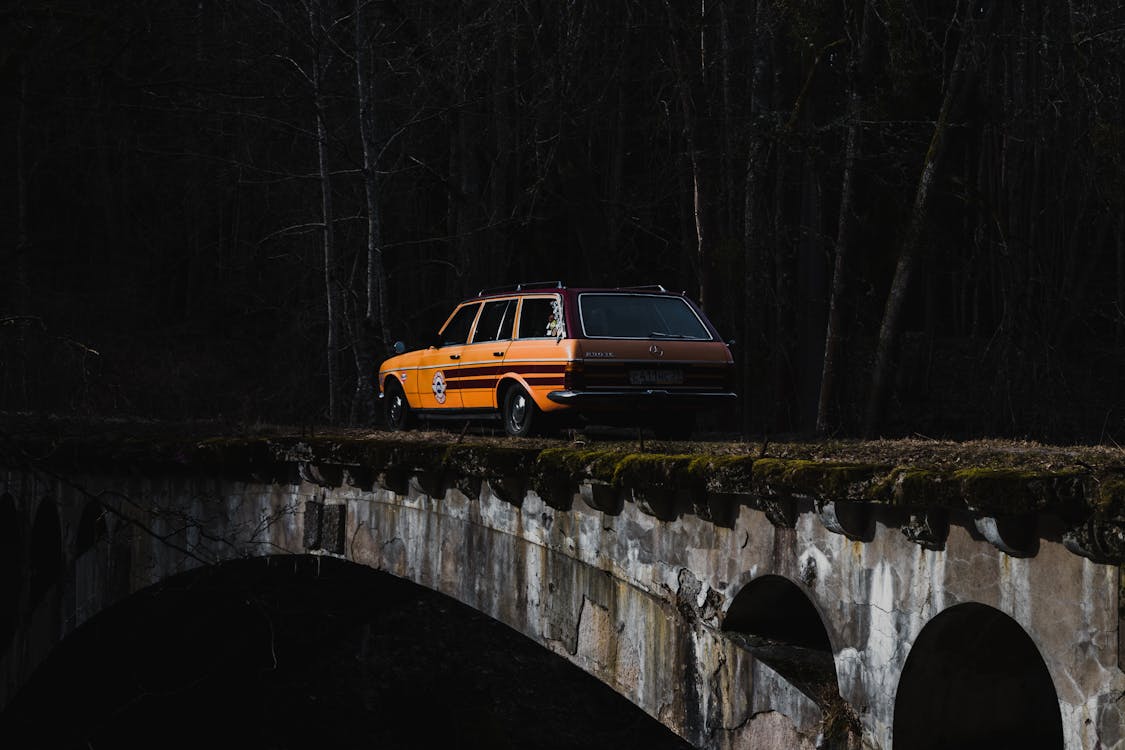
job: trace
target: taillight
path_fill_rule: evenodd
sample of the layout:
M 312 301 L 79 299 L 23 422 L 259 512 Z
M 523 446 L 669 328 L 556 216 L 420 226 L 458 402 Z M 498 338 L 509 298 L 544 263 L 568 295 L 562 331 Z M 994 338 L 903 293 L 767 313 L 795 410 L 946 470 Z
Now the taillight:
M 579 390 L 583 388 L 585 383 L 584 374 L 584 365 L 582 361 L 575 360 L 567 362 L 564 369 L 564 389 L 569 390 Z

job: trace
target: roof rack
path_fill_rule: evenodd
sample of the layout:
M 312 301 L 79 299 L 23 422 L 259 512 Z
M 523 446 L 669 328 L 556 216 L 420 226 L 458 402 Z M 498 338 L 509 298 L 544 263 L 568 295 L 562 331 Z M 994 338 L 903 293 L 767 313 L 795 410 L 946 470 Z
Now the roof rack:
M 666 292 L 667 290 L 662 284 L 651 284 L 649 285 L 645 285 L 622 287 L 618 287 L 618 289 L 625 290 L 649 290 L 653 291 Z
M 516 292 L 536 288 L 554 288 L 561 289 L 565 286 L 561 280 L 531 282 L 512 285 L 484 288 L 479 291 L 477 296 L 482 296 L 488 294 L 507 292 Z

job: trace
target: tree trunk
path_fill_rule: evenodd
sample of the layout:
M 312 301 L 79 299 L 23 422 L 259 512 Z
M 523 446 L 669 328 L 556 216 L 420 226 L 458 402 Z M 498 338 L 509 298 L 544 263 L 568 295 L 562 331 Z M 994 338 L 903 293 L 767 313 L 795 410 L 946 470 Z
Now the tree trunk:
M 355 0 L 355 55 L 359 126 L 363 158 L 363 173 L 367 222 L 365 309 L 362 326 L 353 344 L 357 375 L 356 390 L 352 406 L 351 421 L 368 423 L 375 419 L 375 395 L 378 386 L 375 381 L 377 360 L 387 355 L 390 337 L 387 315 L 387 282 L 383 255 L 379 201 L 379 183 L 377 171 L 378 145 L 372 87 L 372 82 L 369 78 L 369 43 L 364 17 L 365 0 Z
M 515 8 L 496 2 L 496 18 L 493 24 L 493 52 L 490 101 L 491 131 L 494 136 L 494 154 L 488 167 L 488 193 L 486 246 L 487 268 L 491 279 L 508 279 L 510 253 L 507 246 L 507 220 L 510 214 L 509 186 L 512 175 L 514 144 L 513 125 L 516 120 L 512 115 L 512 93 L 514 79 L 512 46 L 516 40 L 506 20 L 517 12 Z
M 328 423 L 336 423 L 339 415 L 338 400 L 340 385 L 337 362 L 339 347 L 338 343 L 340 310 L 335 251 L 331 178 L 329 161 L 325 103 L 322 89 L 320 47 L 322 32 L 316 11 L 320 8 L 317 2 L 310 2 L 308 6 L 309 27 L 313 45 L 313 57 L 311 75 L 316 122 L 317 151 L 323 222 L 323 266 L 325 286 L 327 338 L 326 342 L 328 393 Z
M 15 133 L 17 199 L 16 214 L 16 244 L 11 256 L 8 289 L 1 289 L 8 304 L 7 310 L 0 306 L 0 320 L 7 313 L 10 321 L 20 321 L 30 314 L 31 289 L 27 267 L 30 242 L 28 219 L 29 179 L 27 164 L 27 146 L 25 138 L 27 125 L 28 69 L 26 61 L 19 64 L 19 94 L 18 111 Z M 10 373 L 11 381 L 6 383 L 0 378 L 0 408 L 23 410 L 30 408 L 28 385 L 26 326 L 23 322 L 16 322 L 16 332 L 14 338 L 14 355 L 8 368 L 0 367 L 0 375 L 6 376 Z M 10 388 L 12 393 L 10 402 L 5 399 L 6 392 Z
M 824 354 L 816 416 L 816 434 L 823 436 L 831 432 L 831 410 L 839 376 L 838 369 L 844 343 L 844 323 L 842 309 L 846 287 L 847 262 L 850 249 L 854 195 L 853 185 L 855 164 L 859 150 L 861 99 L 859 94 L 860 76 L 866 67 L 869 33 L 870 1 L 862 0 L 861 20 L 858 32 L 858 39 L 854 39 L 848 69 L 849 84 L 844 159 L 828 318 L 824 341 Z
M 709 267 L 710 261 L 709 244 L 710 240 L 705 213 L 709 210 L 702 153 L 696 126 L 696 105 L 693 101 L 691 82 L 688 75 L 687 64 L 677 36 L 679 30 L 684 24 L 673 11 L 670 0 L 664 0 L 667 14 L 673 71 L 683 119 L 682 128 L 691 174 L 691 188 L 692 197 L 691 208 L 694 231 L 695 268 L 698 290 L 697 298 L 701 307 L 707 309 L 710 299 Z
M 1125 343 L 1125 216 L 1119 213 L 1116 230 L 1116 289 L 1115 344 L 1118 349 Z
M 13 255 L 10 282 L 7 298 L 11 306 L 8 311 L 15 317 L 29 314 L 28 308 L 31 297 L 27 269 L 27 254 L 30 248 L 28 220 L 28 203 L 29 191 L 25 134 L 27 125 L 28 71 L 25 62 L 20 64 L 20 92 L 15 136 L 16 142 L 17 220 L 17 240 Z
M 764 185 L 771 153 L 768 115 L 772 111 L 773 49 L 773 23 L 770 0 L 756 0 L 753 23 L 753 42 L 749 92 L 751 125 L 745 162 L 743 216 L 744 310 L 738 361 L 741 369 L 742 432 L 747 438 L 765 428 L 763 419 L 755 426 L 755 411 L 766 402 L 757 398 L 763 373 L 761 363 L 768 348 L 768 324 L 766 318 L 766 239 L 769 233 L 769 221 L 766 212 Z
M 473 150 L 477 136 L 475 123 L 476 111 L 470 109 L 470 102 L 475 102 L 474 92 L 468 89 L 473 85 L 469 69 L 470 62 L 467 58 L 471 46 L 467 38 L 470 33 L 464 28 L 467 21 L 465 3 L 460 0 L 457 4 L 458 29 L 454 67 L 455 95 L 459 97 L 452 114 L 454 121 L 450 130 L 450 184 L 456 189 L 450 196 L 450 236 L 453 244 L 457 291 L 462 296 L 477 291 L 487 277 L 488 271 L 478 253 L 474 206 L 480 195 L 477 165 Z
M 795 310 L 799 351 L 795 358 L 795 370 L 797 406 L 794 413 L 802 432 L 812 429 L 816 423 L 819 382 L 815 372 L 824 360 L 824 332 L 826 324 L 825 293 L 827 288 L 820 167 L 811 148 L 805 148 L 800 169 L 801 180 L 800 219 L 797 259 L 796 298 L 805 302 Z M 815 137 L 811 106 L 805 110 L 804 139 L 810 140 Z
M 931 187 L 944 150 L 950 115 L 955 102 L 965 87 L 963 72 L 974 38 L 973 28 L 962 16 L 961 33 L 928 149 L 925 155 L 896 268 L 886 301 L 878 339 L 864 429 L 865 436 L 871 438 L 881 429 L 891 371 L 891 357 L 901 329 L 901 314 L 920 250 L 922 230 L 926 219 Z

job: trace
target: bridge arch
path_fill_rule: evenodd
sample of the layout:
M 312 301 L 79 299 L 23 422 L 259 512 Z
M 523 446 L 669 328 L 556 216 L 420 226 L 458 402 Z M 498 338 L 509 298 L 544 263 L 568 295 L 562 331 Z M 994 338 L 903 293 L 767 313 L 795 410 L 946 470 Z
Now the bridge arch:
M 15 630 L 19 605 L 20 583 L 24 576 L 22 561 L 19 519 L 13 498 L 10 494 L 4 493 L 0 495 L 0 655 L 5 651 Z
M 800 586 L 781 575 L 765 574 L 751 580 L 736 594 L 727 610 L 723 623 L 723 630 L 740 632 L 783 641 L 802 647 L 831 651 L 830 639 L 822 617 L 813 602 Z
M 1062 721 L 1057 694 L 1046 665 L 1034 641 L 1018 623 L 1000 610 L 978 603 L 965 603 L 949 608 L 932 619 L 916 639 L 903 668 L 895 698 L 893 728 L 893 747 L 912 750 L 935 750 L 954 747 L 964 750 L 1004 747 L 1053 750 L 1064 748 Z
M 210 745 L 221 735 L 224 744 L 281 747 L 324 745 L 441 748 L 589 747 L 607 750 L 634 745 L 659 750 L 687 750 L 691 746 L 606 684 L 501 622 L 428 587 L 361 564 L 329 556 L 281 555 L 228 561 L 169 576 L 104 609 L 70 634 L 41 666 L 6 715 L 19 725 L 0 725 L 0 736 L 27 739 L 27 747 L 139 746 L 164 741 L 179 747 Z M 206 717 L 206 721 L 184 722 L 184 716 Z
M 981 601 L 999 608 L 1009 591 L 1028 592 L 1032 604 L 1054 597 L 1060 581 L 1083 580 L 1085 588 L 1065 591 L 1051 607 L 1034 607 L 1019 622 L 1032 634 L 1055 681 L 1068 747 L 1120 747 L 1120 654 L 1100 635 L 1089 648 L 1055 647 L 1071 632 L 1109 633 L 1119 624 L 1116 606 L 1075 598 L 1096 586 L 1116 590 L 1118 570 L 1070 556 L 1061 543 L 1046 542 L 1038 555 L 1016 563 L 954 524 L 945 555 L 919 550 L 914 541 L 881 528 L 866 547 L 823 525 L 801 504 L 793 512 L 739 505 L 731 521 L 732 498 L 708 496 L 706 507 L 687 493 L 656 498 L 698 511 L 668 519 L 651 497 L 589 482 L 571 496 L 547 487 L 542 495 L 515 471 L 483 480 L 430 469 L 317 469 L 289 463 L 260 471 L 181 474 L 178 470 L 136 481 L 133 474 L 90 474 L 66 482 L 34 473 L 0 475 L 12 495 L 0 508 L 15 508 L 18 578 L 16 630 L 0 660 L 0 712 L 15 699 L 67 635 L 149 588 L 165 591 L 178 576 L 238 559 L 265 558 L 278 567 L 292 559 L 346 562 L 435 591 L 494 619 L 603 683 L 695 745 L 724 750 L 749 746 L 810 747 L 816 736 L 852 747 L 862 725 L 863 741 L 890 750 L 895 721 L 929 722 L 905 697 L 919 684 L 900 680 L 910 648 L 938 602 Z M 60 581 L 34 609 L 28 597 L 32 521 L 39 521 L 37 539 L 62 539 Z M 108 537 L 78 557 L 79 542 L 101 534 L 93 499 L 102 503 Z M 60 534 L 43 533 L 51 524 L 39 496 L 53 500 Z M 861 571 L 897 573 L 874 587 Z M 925 638 L 914 657 L 924 674 Z M 958 575 L 967 559 L 975 566 L 971 578 Z M 902 711 L 896 716 L 896 690 L 902 685 Z M 712 521 L 714 513 L 733 523 L 733 528 Z M 759 742 L 777 734 L 793 741 Z
M 835 667 L 831 642 L 823 618 L 811 599 L 800 586 L 781 575 L 767 574 L 753 579 L 736 594 L 727 610 L 722 627 L 731 637 L 811 699 L 826 713 L 839 702 L 838 676 Z

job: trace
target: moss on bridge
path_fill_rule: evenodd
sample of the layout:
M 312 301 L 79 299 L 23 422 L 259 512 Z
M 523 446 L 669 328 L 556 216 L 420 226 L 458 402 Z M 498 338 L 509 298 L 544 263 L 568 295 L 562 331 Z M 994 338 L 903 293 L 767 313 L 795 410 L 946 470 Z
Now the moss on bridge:
M 1022 441 L 970 441 L 904 440 L 777 442 L 664 442 L 625 438 L 521 439 L 438 431 L 391 433 L 367 430 L 266 427 L 234 429 L 217 424 L 101 423 L 81 425 L 40 420 L 16 422 L 0 420 L 0 459 L 9 464 L 121 466 L 280 478 L 299 464 L 353 469 L 353 474 L 437 474 L 496 483 L 521 481 L 533 489 L 565 493 L 584 481 L 621 489 L 702 492 L 812 500 L 816 502 L 845 501 L 902 507 L 959 510 L 975 515 L 1006 516 L 1046 513 L 1057 515 L 1069 524 L 1089 523 L 1096 543 L 1110 547 L 1125 546 L 1125 450 L 1118 446 L 1052 446 Z

